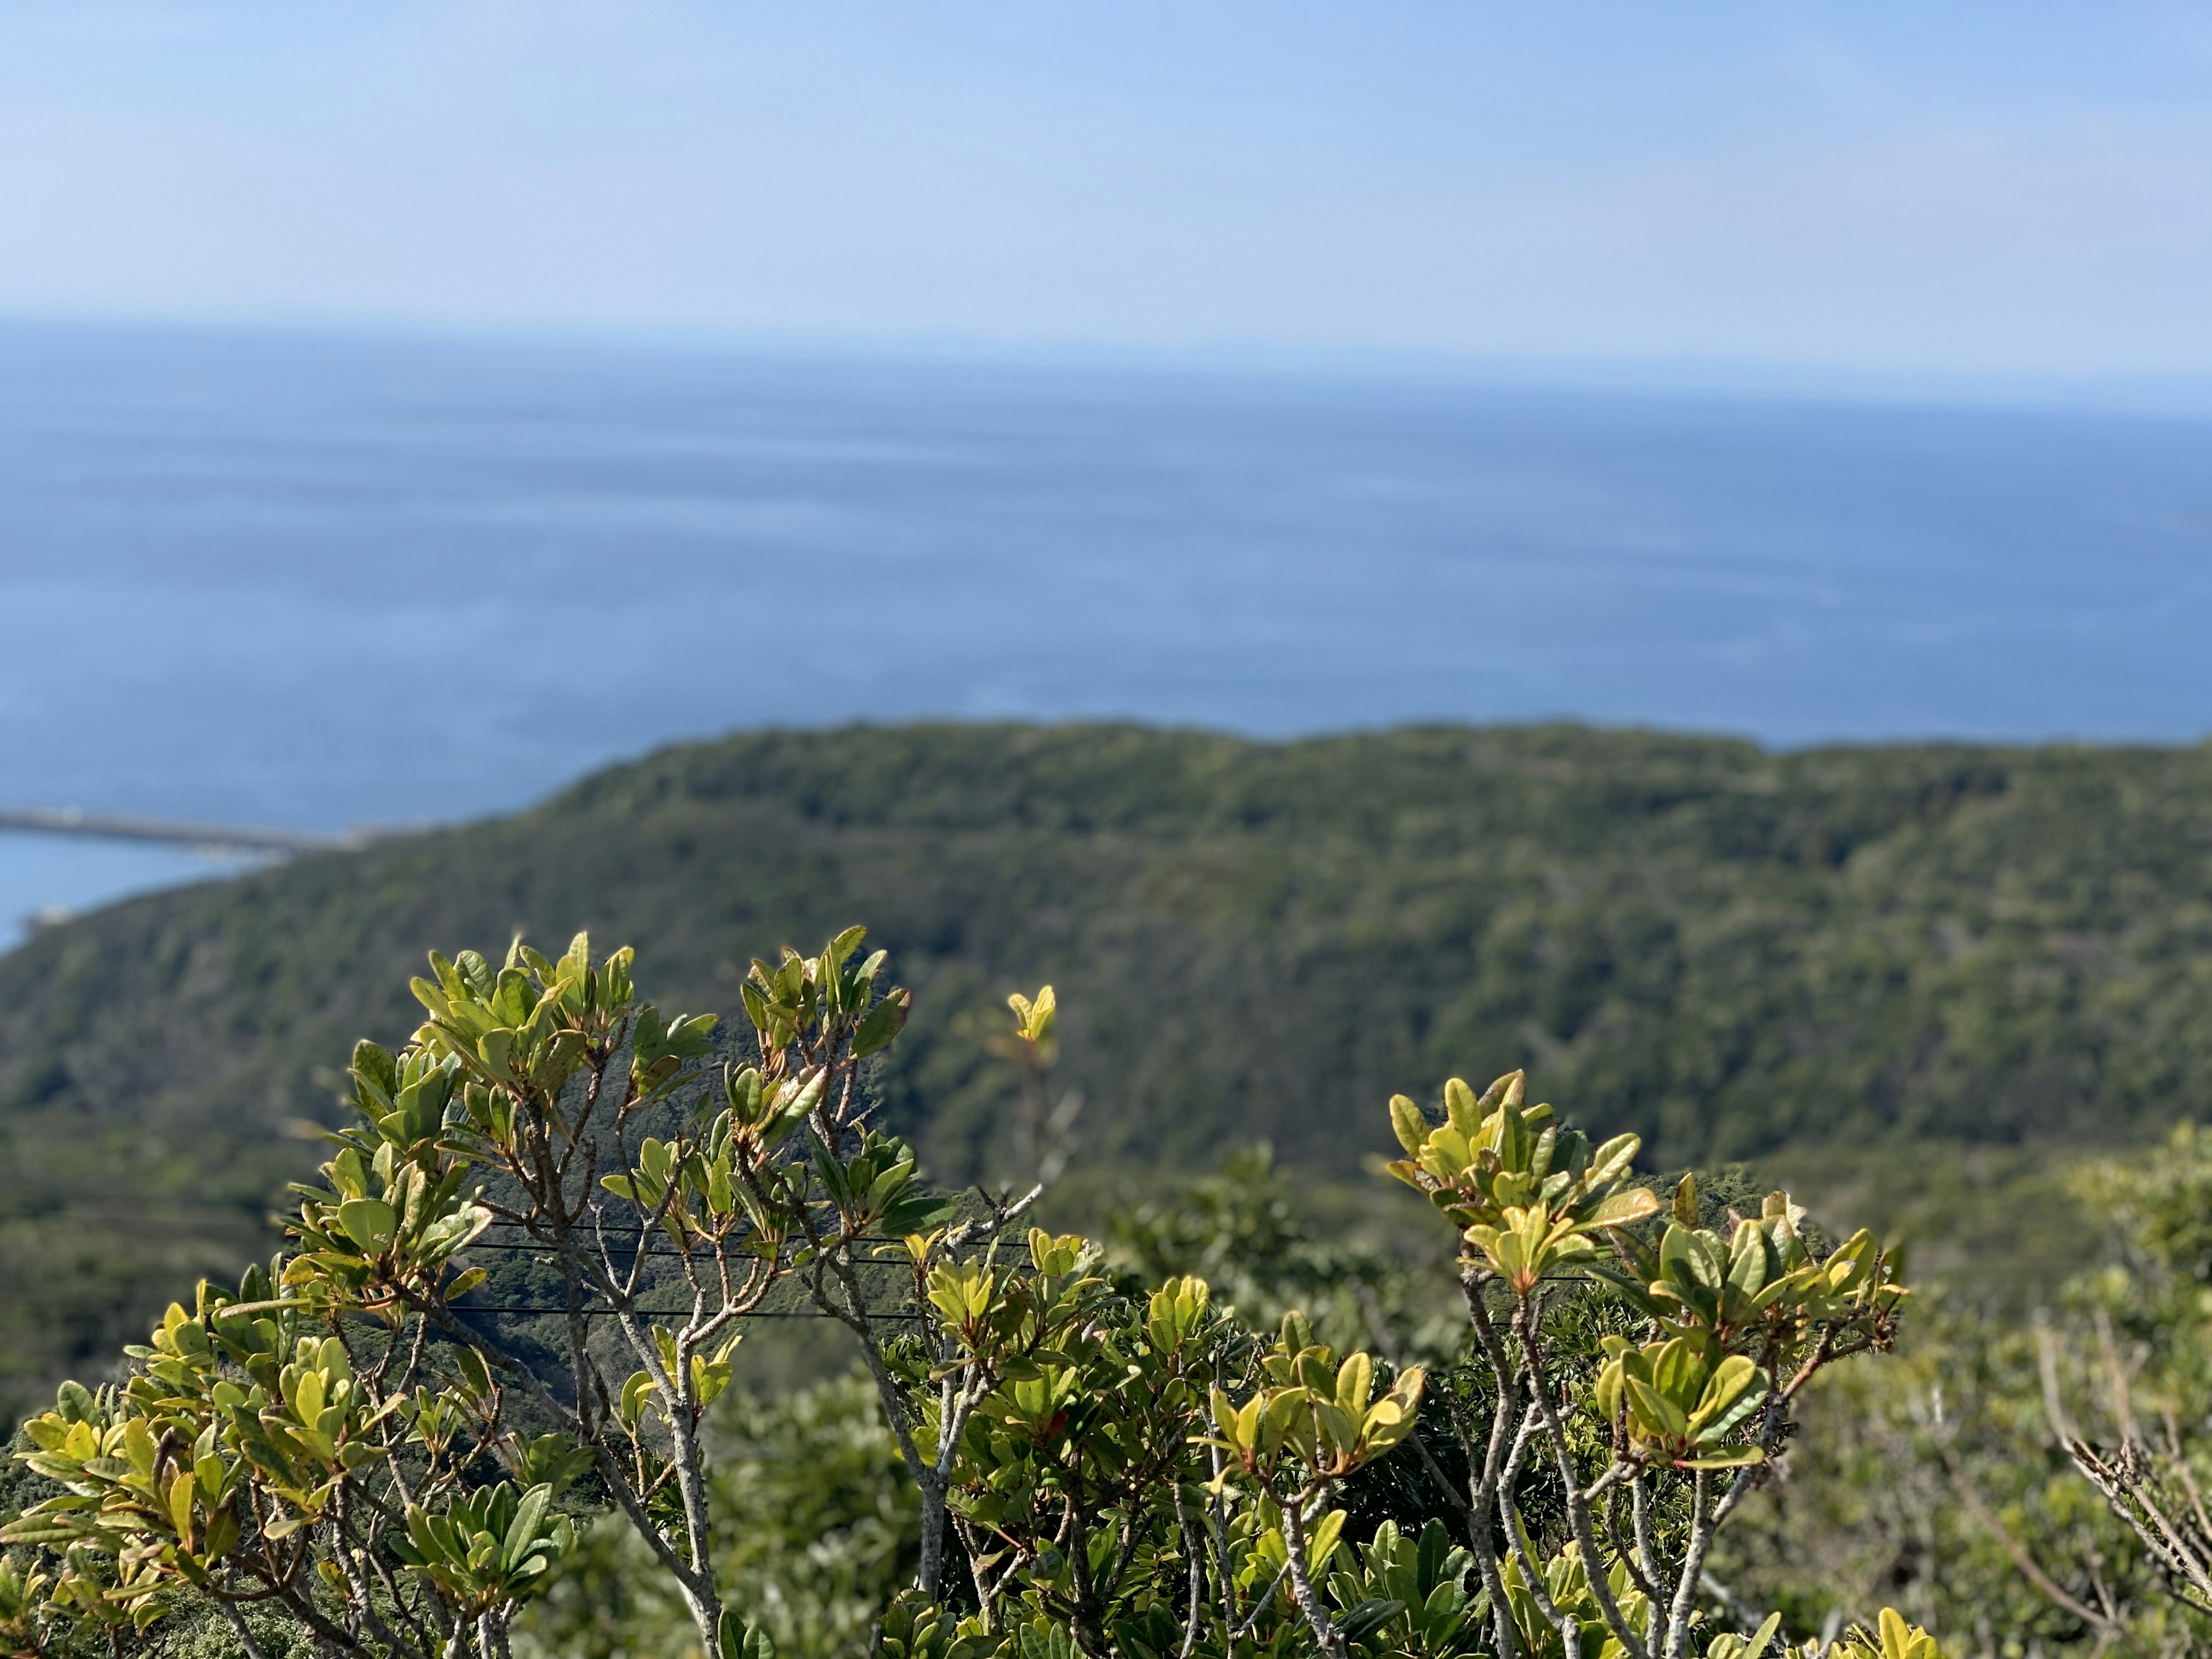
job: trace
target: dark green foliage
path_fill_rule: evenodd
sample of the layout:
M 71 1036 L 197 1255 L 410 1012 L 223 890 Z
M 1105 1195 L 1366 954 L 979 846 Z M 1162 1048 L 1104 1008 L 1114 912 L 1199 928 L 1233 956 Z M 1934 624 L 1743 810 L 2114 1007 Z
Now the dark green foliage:
M 866 916 L 921 1011 L 881 1079 L 893 1115 L 942 1180 L 972 1175 L 1015 1090 L 964 1011 L 994 1021 L 1006 990 L 1054 981 L 1067 1007 L 1054 1085 L 1084 1091 L 1082 1161 L 1149 1163 L 1268 1136 L 1287 1162 L 1336 1175 L 1388 1142 L 1376 1107 L 1393 1088 L 1525 1065 L 1593 1131 L 1639 1130 L 1666 1164 L 1910 1138 L 2020 1142 L 2083 1128 L 2108 1141 L 2212 1109 L 2212 759 L 2204 750 L 1895 748 L 1769 755 L 1745 743 L 1571 728 L 1415 730 L 1273 745 L 1136 728 L 939 726 L 761 734 L 671 750 L 595 777 L 529 814 L 130 902 L 43 935 L 0 962 L 0 1382 L 21 1404 L 60 1371 L 97 1363 L 198 1276 L 265 1252 L 270 1196 L 316 1155 L 270 1129 L 322 1117 L 357 1034 L 397 1042 L 418 1018 L 403 988 L 424 939 L 560 941 L 586 926 L 647 949 L 668 1006 L 737 1012 L 738 967 Z
M 881 1610 L 913 1577 L 919 1527 L 912 1497 L 871 1381 L 854 1370 L 782 1395 L 733 1392 L 719 1405 L 713 1422 L 717 1571 L 724 1590 L 785 1659 L 830 1659 L 864 1652 Z M 655 1562 L 619 1516 L 607 1516 L 587 1534 L 559 1583 L 526 1616 L 519 1632 L 523 1650 L 553 1659 L 599 1659 L 682 1653 L 690 1633 L 684 1609 Z

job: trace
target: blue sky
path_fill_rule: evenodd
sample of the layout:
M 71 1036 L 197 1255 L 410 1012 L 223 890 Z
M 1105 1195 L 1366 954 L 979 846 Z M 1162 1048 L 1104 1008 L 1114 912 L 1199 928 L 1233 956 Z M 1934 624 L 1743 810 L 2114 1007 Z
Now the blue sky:
M 830 5 L 471 0 L 51 5 L 0 3 L 0 311 L 51 314 L 790 335 L 950 342 L 1822 368 L 1879 375 L 2212 375 L 2212 8 L 2168 4 L 1682 3 L 1079 0 L 842 0 Z

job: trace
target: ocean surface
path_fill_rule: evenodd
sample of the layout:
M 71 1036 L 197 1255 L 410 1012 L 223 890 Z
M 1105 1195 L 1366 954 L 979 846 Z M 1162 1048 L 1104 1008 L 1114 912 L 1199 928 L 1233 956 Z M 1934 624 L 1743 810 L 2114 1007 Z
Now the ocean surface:
M 1283 375 L 973 364 L 915 358 L 15 325 L 0 328 L 0 802 L 315 828 L 456 819 L 518 806 L 605 761 L 740 726 L 915 717 L 1126 717 L 1278 735 L 1427 720 L 1578 719 L 1744 733 L 1776 744 L 1916 737 L 2196 740 L 2212 727 L 2212 421 Z M 17 917 L 224 870 L 177 852 L 0 833 L 0 940 Z

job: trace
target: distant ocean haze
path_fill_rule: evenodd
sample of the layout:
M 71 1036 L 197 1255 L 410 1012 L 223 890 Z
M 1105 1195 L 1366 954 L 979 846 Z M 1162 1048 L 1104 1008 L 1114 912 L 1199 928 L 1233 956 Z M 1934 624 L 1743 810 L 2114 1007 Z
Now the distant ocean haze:
M 625 348 L 18 326 L 0 330 L 0 532 L 10 639 L 0 659 L 0 801 L 323 828 L 459 817 L 516 807 L 602 761 L 739 725 L 947 716 L 1138 719 L 1280 734 L 1419 720 L 1583 720 L 1736 732 L 1775 744 L 1919 737 L 2194 740 L 2212 725 L 2212 422 L 1387 381 Z M 62 846 L 0 837 L 0 920 L 206 870 L 178 853 Z

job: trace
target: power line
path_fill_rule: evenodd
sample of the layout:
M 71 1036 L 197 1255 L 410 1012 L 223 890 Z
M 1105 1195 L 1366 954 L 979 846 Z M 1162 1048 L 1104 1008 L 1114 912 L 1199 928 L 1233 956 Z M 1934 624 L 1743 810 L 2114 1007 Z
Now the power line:
M 456 1314 L 521 1315 L 566 1317 L 570 1310 L 563 1307 L 543 1307 L 519 1304 L 492 1305 L 454 1304 L 450 1310 Z M 757 1310 L 736 1316 L 739 1319 L 796 1318 L 840 1319 L 844 1316 L 817 1310 Z M 867 1312 L 859 1316 L 872 1322 L 915 1322 L 924 1317 L 919 1311 L 910 1312 Z M 641 1318 L 667 1318 L 690 1314 L 690 1309 L 652 1310 L 641 1309 L 630 1310 Z M 580 1317 L 616 1316 L 623 1310 L 600 1307 L 575 1310 Z
M 550 1255 L 555 1252 L 555 1246 L 538 1243 L 477 1242 L 463 1247 L 463 1252 L 501 1251 Z M 673 1260 L 694 1259 L 712 1254 L 710 1247 L 699 1245 L 688 1251 L 667 1248 L 646 1248 L 635 1253 L 647 1257 Z M 859 1267 L 883 1267 L 911 1269 L 912 1262 L 889 1257 L 856 1257 L 849 1265 Z M 749 1251 L 726 1251 L 722 1254 L 728 1260 L 757 1261 L 781 1259 Z
M 602 1227 L 595 1224 L 589 1227 L 578 1225 L 570 1230 L 576 1235 L 604 1233 L 625 1235 L 660 1232 L 665 1231 L 657 1224 L 642 1227 L 626 1224 L 609 1224 Z M 860 1234 L 848 1237 L 837 1233 L 825 1242 L 839 1243 L 904 1244 L 904 1237 Z M 489 1224 L 491 1227 L 514 1229 L 525 1227 L 527 1224 L 514 1221 L 496 1220 Z

